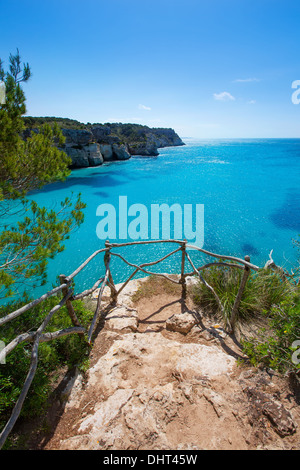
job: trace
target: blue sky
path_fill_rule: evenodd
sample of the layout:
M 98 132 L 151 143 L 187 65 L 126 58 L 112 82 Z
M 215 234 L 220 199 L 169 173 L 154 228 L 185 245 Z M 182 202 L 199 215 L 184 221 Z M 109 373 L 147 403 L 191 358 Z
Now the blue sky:
M 299 55 L 300 31 L 300 2 L 296 0 L 115 0 L 0 0 L 0 57 L 7 63 L 9 53 L 19 48 L 23 60 L 30 63 L 33 75 L 29 83 L 24 86 L 27 99 L 27 114 L 35 116 L 56 116 L 73 118 L 83 122 L 136 122 L 155 127 L 172 127 L 183 137 L 215 138 L 254 137 L 300 137 L 300 106 L 292 103 L 292 82 L 300 79 Z

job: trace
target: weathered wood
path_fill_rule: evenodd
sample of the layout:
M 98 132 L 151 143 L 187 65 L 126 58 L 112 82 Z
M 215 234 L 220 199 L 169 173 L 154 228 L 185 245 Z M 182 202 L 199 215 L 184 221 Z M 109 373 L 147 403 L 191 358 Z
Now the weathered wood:
M 231 315 L 229 327 L 230 332 L 232 333 L 234 332 L 235 324 L 237 317 L 238 311 L 242 297 L 247 281 L 248 277 L 250 273 L 250 268 L 247 266 L 245 266 L 243 275 L 237 295 L 234 304 Z M 250 262 L 250 258 L 249 256 L 245 256 L 245 261 Z
M 135 267 L 137 271 L 140 270 L 146 273 L 146 274 L 157 275 L 162 275 L 158 273 L 154 273 L 144 270 L 144 267 L 149 266 L 155 265 L 161 262 L 182 249 L 180 247 L 164 256 L 158 260 L 152 262 L 144 263 L 140 265 L 137 265 L 128 261 L 123 257 L 120 254 L 111 252 L 111 255 L 116 256 L 123 260 L 124 262 L 130 266 Z
M 266 263 L 264 267 L 264 269 L 271 269 L 278 273 L 283 281 L 286 281 L 288 277 L 293 277 L 293 275 L 291 275 L 287 272 L 281 267 L 276 265 L 272 257 L 273 250 L 272 249 L 269 255 L 269 259 Z
M 112 301 L 115 302 L 117 301 L 118 293 L 114 283 L 113 278 L 111 272 L 112 271 L 109 271 L 108 280 L 108 285 L 110 289 Z
M 129 278 L 124 282 L 120 288 L 117 293 L 118 296 L 120 293 L 139 270 L 143 270 L 143 267 L 152 265 L 162 261 L 173 254 L 180 250 L 182 248 L 178 248 L 172 252 L 160 259 L 160 260 L 148 263 L 145 263 L 139 266 L 138 265 L 134 265 L 126 260 L 120 255 L 115 253 L 111 253 L 112 255 L 120 257 L 125 263 L 131 266 L 136 267 L 135 271 L 131 274 Z M 144 270 L 143 272 L 144 272 L 151 275 L 159 275 L 163 277 L 167 277 L 166 276 L 162 274 L 153 273 Z M 177 282 L 169 278 L 166 278 L 172 282 L 177 283 Z
M 15 405 L 12 413 L 10 418 L 6 424 L 0 435 L 0 449 L 2 448 L 7 438 L 14 426 L 19 416 L 23 406 L 24 401 L 26 397 L 32 382 L 35 375 L 38 363 L 38 349 L 40 337 L 38 335 L 33 346 L 31 357 L 31 362 L 30 367 L 21 392 L 17 401 Z
M 37 333 L 36 330 L 35 332 L 25 333 L 19 335 L 15 338 L 1 350 L 0 357 L 0 363 L 4 360 L 7 355 L 14 350 L 16 346 L 23 342 L 27 342 L 33 340 Z M 54 313 L 58 310 L 59 310 L 62 305 L 71 297 L 72 293 L 71 292 L 67 294 L 67 296 L 60 302 L 63 302 L 54 307 Z M 49 313 L 52 317 L 52 313 L 53 309 Z
M 0 365 L 5 359 L 15 348 L 17 346 L 23 342 L 28 342 L 33 341 L 36 335 L 36 331 L 33 332 L 21 334 L 4 347 L 0 352 Z M 45 333 L 41 336 L 40 342 L 47 342 L 51 340 L 56 339 L 63 336 L 75 333 L 80 333 L 84 334 L 87 330 L 83 327 L 72 327 L 60 330 L 55 332 L 51 332 Z
M 13 312 L 0 319 L 0 326 L 1 326 L 19 316 L 32 308 L 36 306 L 48 298 L 56 294 L 62 290 L 63 288 L 67 287 L 67 284 L 63 284 L 59 286 L 44 294 L 40 297 L 29 303 L 25 305 Z
M 55 340 L 61 337 L 68 335 L 78 333 L 76 334 L 80 333 L 84 334 L 87 330 L 83 327 L 72 327 L 63 329 L 54 332 L 50 332 L 42 334 L 40 338 L 40 342 L 48 342 L 52 340 Z
M 187 244 L 185 248 L 190 248 L 201 252 L 208 255 L 216 258 L 229 260 L 238 262 L 244 265 L 249 267 L 254 270 L 259 270 L 259 267 L 247 262 L 243 259 L 231 256 L 216 254 L 203 249 L 196 246 Z M 182 246 L 182 240 L 164 239 L 166 240 L 156 240 L 138 241 L 123 243 L 109 243 L 107 246 L 111 248 L 116 247 L 121 247 L 134 245 L 138 245 L 158 243 L 176 243 Z
M 182 243 L 181 248 L 182 252 L 181 265 L 181 273 L 180 282 L 182 286 L 182 298 L 185 299 L 186 299 L 187 290 L 186 287 L 186 279 L 184 275 L 185 267 L 185 263 L 186 245 L 186 240 Z
M 107 248 L 105 248 L 96 251 L 79 266 L 72 274 L 66 277 L 66 281 L 69 283 L 83 268 L 96 256 L 101 253 L 107 251 Z
M 16 346 L 23 342 L 25 342 L 33 340 L 35 336 L 36 332 L 31 332 L 29 333 L 24 333 L 19 335 L 15 338 L 0 351 L 0 364 L 2 364 L 6 357 L 14 350 Z
M 66 306 L 68 311 L 68 313 L 74 326 L 79 327 L 81 327 L 81 325 L 77 317 L 72 303 L 70 299 L 69 298 L 66 302 Z M 66 276 L 62 274 L 59 277 L 61 285 L 67 283 L 66 280 Z M 63 295 L 66 296 L 68 293 L 68 287 L 64 287 L 62 290 Z M 78 334 L 82 339 L 84 338 L 84 334 L 81 332 L 78 333 Z
M 222 312 L 224 312 L 223 306 L 213 287 L 208 284 L 199 272 L 211 266 L 225 266 L 231 268 L 243 269 L 244 273 L 234 305 L 230 321 L 230 326 L 233 332 L 244 289 L 251 269 L 258 271 L 258 267 L 250 263 L 250 258 L 241 259 L 236 257 L 216 254 L 192 245 L 188 245 L 186 240 L 149 240 L 147 241 L 137 241 L 125 243 L 111 243 L 107 240 L 104 248 L 96 251 L 88 258 L 69 276 L 60 275 L 61 285 L 53 289 L 42 296 L 8 315 L 0 319 L 0 326 L 10 321 L 44 301 L 49 297 L 62 291 L 64 298 L 48 314 L 36 331 L 20 334 L 1 351 L 0 360 L 4 358 L 19 344 L 26 341 L 33 341 L 31 364 L 25 382 L 10 419 L 0 435 L 0 448 L 1 448 L 19 416 L 22 406 L 35 374 L 38 362 L 38 347 L 40 342 L 49 341 L 71 334 L 79 334 L 83 336 L 86 331 L 80 324 L 73 307 L 72 302 L 81 299 L 95 291 L 101 282 L 100 292 L 98 296 L 96 310 L 88 331 L 88 340 L 90 344 L 101 309 L 102 296 L 106 285 L 110 287 L 112 300 L 116 300 L 119 294 L 133 277 L 140 271 L 152 275 L 160 276 L 176 284 L 182 284 L 182 296 L 186 297 L 186 276 L 197 275 L 202 283 L 213 293 Z M 110 249 L 134 245 L 156 244 L 154 243 L 174 243 L 180 245 L 177 249 L 169 253 L 158 260 L 139 265 L 131 263 L 118 253 L 112 253 Z M 71 280 L 86 267 L 88 263 L 100 253 L 105 253 L 104 260 L 106 270 L 104 278 L 99 279 L 92 288 L 74 296 L 69 287 Z M 180 280 L 176 281 L 165 274 L 152 272 L 145 268 L 159 263 L 179 251 L 182 251 Z M 135 268 L 133 272 L 117 291 L 110 268 L 111 256 L 117 256 L 130 266 Z M 53 332 L 43 333 L 48 324 L 53 316 L 65 303 L 74 327 L 63 329 Z M 188 247 L 212 257 L 217 258 L 222 261 L 208 263 L 196 269 L 187 251 Z M 185 256 L 194 270 L 190 273 L 185 273 Z M 271 252 L 269 261 L 266 266 L 279 269 L 273 261 Z M 221 260 L 233 261 L 240 264 L 226 263 Z M 280 274 L 288 276 L 283 270 Z
M 178 282 L 160 273 L 155 273 L 142 269 L 147 266 L 151 266 L 159 263 L 177 252 L 181 250 L 181 247 L 177 249 L 166 255 L 158 260 L 152 262 L 146 263 L 144 263 L 139 266 L 129 262 L 123 257 L 120 255 L 116 253 L 111 252 L 111 255 L 116 256 L 123 260 L 128 265 L 136 268 L 126 281 L 125 281 L 119 289 L 116 294 L 117 297 L 120 293 L 126 286 L 132 278 L 136 275 L 139 270 L 147 274 L 153 275 L 157 275 L 165 278 L 174 283 L 178 284 Z M 118 244 L 114 244 L 108 243 L 107 246 L 119 246 Z
M 198 271 L 200 271 L 212 266 L 223 266 L 227 267 L 240 269 L 244 269 L 244 267 L 240 265 L 227 263 L 217 262 L 211 262 L 213 263 L 208 263 L 202 266 L 197 268 Z M 194 275 L 197 274 L 196 271 L 192 271 L 194 272 L 186 273 L 184 275 L 185 277 L 189 277 Z
M 191 248 L 195 250 L 216 258 L 234 261 L 242 264 L 245 266 L 249 267 L 249 268 L 254 270 L 257 271 L 260 269 L 259 267 L 248 262 L 242 259 L 236 257 L 224 255 L 216 254 L 195 246 L 191 245 L 186 245 L 186 248 Z
M 112 301 L 115 302 L 117 301 L 118 293 L 113 280 L 112 274 L 110 269 L 109 268 L 108 277 L 108 284 L 110 288 Z M 105 245 L 106 248 L 110 247 L 109 246 L 109 240 L 106 240 Z M 107 252 L 110 253 L 110 252 L 111 251 Z
M 138 270 L 150 275 L 154 275 L 166 278 L 168 280 L 176 284 L 177 284 L 181 283 L 177 281 L 173 279 L 172 279 L 166 275 L 165 274 L 152 272 L 144 269 L 142 266 L 147 265 L 153 264 L 157 264 L 159 261 L 152 263 L 146 263 L 140 266 L 129 262 L 119 254 L 115 253 L 110 253 L 114 256 L 116 256 L 123 260 L 124 262 L 130 266 L 134 267 Z M 178 249 L 173 252 L 173 253 L 181 250 L 181 248 Z M 163 258 L 165 259 L 167 256 Z M 167 255 L 170 256 L 170 255 L 171 254 Z
M 36 332 L 36 335 L 41 335 L 43 331 L 47 326 L 53 316 L 66 302 L 73 294 L 73 292 L 71 289 L 65 296 L 57 305 L 53 307 L 45 318 L 42 323 L 39 327 Z
M 110 254 L 109 252 L 106 252 L 106 256 L 107 254 L 108 256 L 107 262 L 105 259 L 106 271 L 105 276 L 102 284 L 100 290 L 99 295 L 97 300 L 97 304 L 94 316 L 91 323 L 88 333 L 88 343 L 91 344 L 91 340 L 99 315 L 100 311 L 103 292 L 106 285 L 108 281 L 109 274 Z
M 186 255 L 192 267 L 198 276 L 201 281 L 213 294 L 216 299 L 222 314 L 224 313 L 224 308 L 218 296 L 212 286 L 210 286 L 200 273 L 195 267 L 190 257 L 186 251 Z
M 127 264 L 131 266 L 137 267 L 139 269 L 143 268 L 143 267 L 155 265 L 161 262 L 182 249 L 180 247 L 164 256 L 158 260 L 152 262 L 144 263 L 140 265 L 136 265 L 127 261 L 125 258 L 120 255 L 121 254 L 111 252 L 111 255 L 119 257 Z
M 110 243 L 107 245 L 111 248 L 128 246 L 135 245 L 151 244 L 162 243 L 176 243 L 181 245 L 182 244 L 182 240 L 164 239 L 166 240 L 155 240 L 139 241 L 120 243 Z
M 70 299 L 71 301 L 75 300 L 79 300 L 93 293 L 98 287 L 101 282 L 103 282 L 104 278 L 103 276 L 102 278 L 98 279 L 92 288 L 86 290 L 81 293 L 75 295 Z
M 139 270 L 138 268 L 136 269 L 135 269 L 129 277 L 122 285 L 117 292 L 117 296 L 119 296 L 120 292 L 124 289 L 129 282 L 135 275 Z

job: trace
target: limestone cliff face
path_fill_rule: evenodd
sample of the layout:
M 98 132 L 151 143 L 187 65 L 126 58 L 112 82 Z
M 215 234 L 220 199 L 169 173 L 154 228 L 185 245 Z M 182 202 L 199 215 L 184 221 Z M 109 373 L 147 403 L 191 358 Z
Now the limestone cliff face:
M 173 129 L 155 128 L 151 129 L 144 126 L 143 129 L 139 129 L 138 132 L 139 135 L 136 139 L 132 139 L 128 144 L 131 155 L 154 156 L 159 155 L 158 149 L 160 148 L 172 146 L 180 146 L 185 145 L 179 136 L 178 136 Z
M 151 139 L 156 143 L 158 148 L 166 147 L 171 146 L 180 146 L 184 145 L 183 141 L 181 139 L 175 132 L 173 129 L 169 129 L 159 128 L 157 129 L 153 129 L 149 135 L 149 140 L 152 140 Z
M 104 162 L 116 160 L 128 160 L 132 155 L 151 156 L 155 156 L 159 155 L 158 148 L 185 145 L 173 129 L 159 128 L 152 128 L 136 124 L 123 124 L 119 123 L 107 124 L 85 124 L 72 120 L 60 118 L 42 118 L 26 117 L 25 120 L 26 129 L 24 133 L 24 137 L 29 136 L 32 131 L 38 132 L 37 126 L 48 122 L 51 123 L 56 122 L 61 128 L 66 140 L 64 145 L 61 149 L 72 159 L 71 168 L 78 168 L 101 165 Z
M 147 128 L 146 126 L 135 127 L 135 125 L 94 125 L 87 129 L 63 129 L 63 133 L 66 138 L 64 150 L 72 158 L 72 166 L 75 168 L 101 165 L 104 161 L 123 160 L 128 160 L 132 155 L 151 156 L 155 156 L 159 155 L 158 148 L 170 146 L 179 146 L 184 144 L 180 138 L 173 129 L 166 129 L 162 128 L 154 129 Z
M 62 148 L 72 160 L 72 168 L 78 168 L 101 165 L 104 161 L 121 160 L 126 160 L 131 156 L 126 145 L 119 142 L 119 138 L 110 138 L 107 144 L 106 134 L 97 129 L 93 132 L 89 130 L 77 129 L 63 129 L 62 131 L 66 139 L 64 147 Z
M 153 141 L 148 141 L 144 142 L 134 142 L 130 144 L 129 145 L 129 150 L 131 154 L 131 155 L 150 156 L 155 156 L 159 155 L 157 143 Z
M 82 167 L 97 166 L 102 164 L 104 160 L 100 150 L 100 145 L 94 141 L 92 133 L 86 130 L 76 129 L 63 129 L 63 133 L 66 139 L 64 147 L 62 148 L 72 160 L 72 167 Z
M 118 161 L 119 160 L 126 160 L 131 157 L 131 154 L 129 153 L 127 145 L 123 144 L 113 144 L 112 147 L 113 155 L 115 155 Z

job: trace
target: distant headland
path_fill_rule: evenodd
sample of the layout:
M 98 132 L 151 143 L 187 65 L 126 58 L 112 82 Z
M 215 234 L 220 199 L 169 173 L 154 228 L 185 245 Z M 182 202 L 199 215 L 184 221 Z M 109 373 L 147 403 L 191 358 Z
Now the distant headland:
M 66 118 L 48 117 L 32 117 L 28 116 L 23 118 L 24 120 L 26 129 L 24 133 L 25 138 L 33 131 L 37 130 L 38 126 L 46 123 L 50 124 L 57 123 L 61 128 L 66 140 L 64 145 L 61 149 L 72 159 L 72 168 L 80 168 L 100 165 L 104 162 L 118 160 L 128 160 L 132 155 L 151 156 L 155 156 L 159 155 L 158 148 L 186 145 L 172 128 L 151 128 L 147 126 L 138 124 L 107 123 L 103 124 L 96 123 L 94 124 L 89 123 L 85 124 L 78 121 Z

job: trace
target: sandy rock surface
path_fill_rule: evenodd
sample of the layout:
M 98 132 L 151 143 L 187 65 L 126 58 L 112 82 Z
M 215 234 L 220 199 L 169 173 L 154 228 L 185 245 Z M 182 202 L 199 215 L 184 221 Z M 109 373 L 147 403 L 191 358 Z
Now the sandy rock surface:
M 178 449 L 300 449 L 299 430 L 300 416 L 298 404 L 289 394 L 287 384 L 275 374 L 238 365 L 237 359 L 242 357 L 241 350 L 224 332 L 219 325 L 205 324 L 204 319 L 196 315 L 191 305 L 184 310 L 176 295 L 166 295 L 154 296 L 134 304 L 131 296 L 146 279 L 130 282 L 119 297 L 118 304 L 108 311 L 102 328 L 97 336 L 91 356 L 91 366 L 84 378 L 79 374 L 72 382 L 63 415 L 45 449 L 91 449 L 95 450 Z

